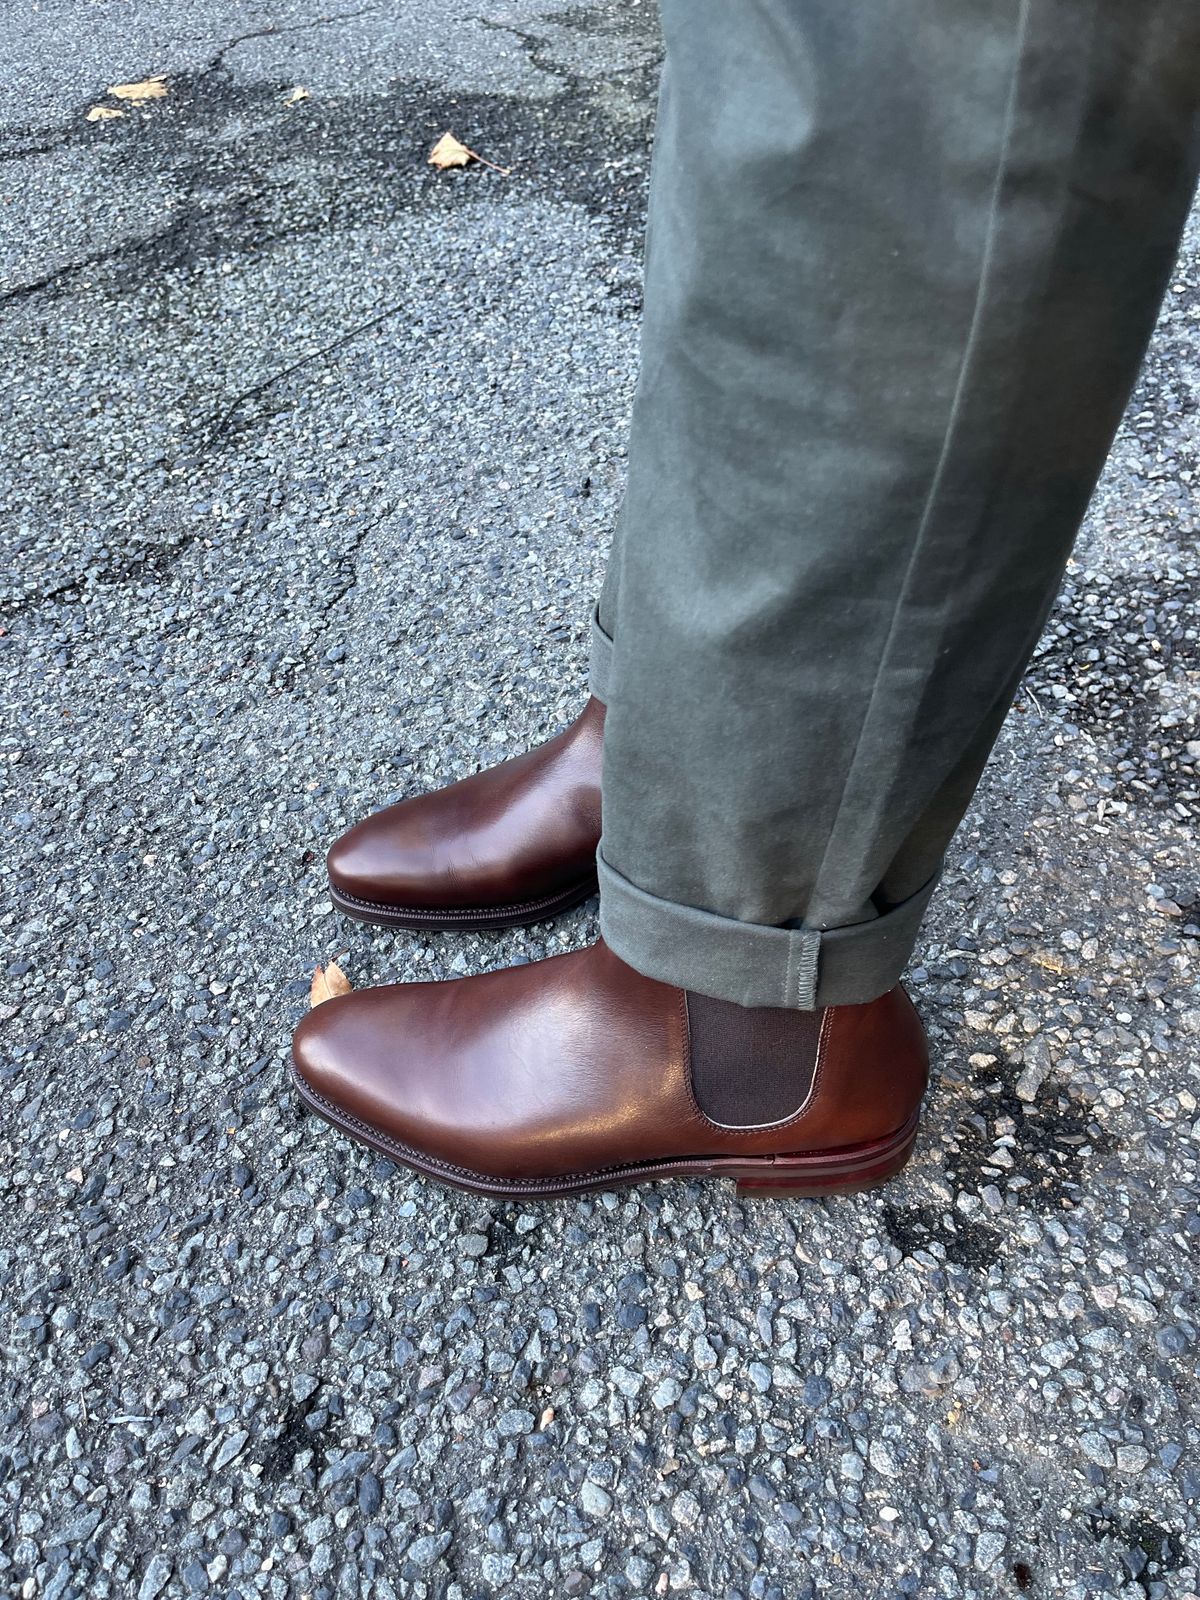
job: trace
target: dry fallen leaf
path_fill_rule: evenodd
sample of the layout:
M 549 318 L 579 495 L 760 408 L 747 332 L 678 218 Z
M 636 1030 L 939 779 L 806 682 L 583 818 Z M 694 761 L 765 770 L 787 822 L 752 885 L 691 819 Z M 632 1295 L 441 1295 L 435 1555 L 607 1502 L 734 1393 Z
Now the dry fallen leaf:
M 351 992 L 352 986 L 336 962 L 331 961 L 323 968 L 319 966 L 315 969 L 310 990 L 310 1009 L 331 998 Z
M 142 104 L 154 99 L 163 98 L 167 93 L 167 81 L 161 74 L 136 83 L 129 83 L 110 86 L 107 92 L 118 99 L 138 104 Z
M 95 122 L 122 118 L 125 114 L 121 109 L 100 105 L 93 105 L 87 113 L 85 120 L 89 122 Z
M 473 158 L 470 150 L 447 131 L 435 144 L 428 158 L 428 163 L 441 169 L 466 166 Z
M 284 99 L 284 105 L 291 105 L 310 98 L 310 91 L 301 86 L 296 85 Z
M 428 158 L 428 163 L 440 169 L 464 167 L 474 160 L 506 177 L 511 174 L 511 169 L 504 168 L 479 155 L 456 138 L 451 131 L 446 131 L 435 144 Z

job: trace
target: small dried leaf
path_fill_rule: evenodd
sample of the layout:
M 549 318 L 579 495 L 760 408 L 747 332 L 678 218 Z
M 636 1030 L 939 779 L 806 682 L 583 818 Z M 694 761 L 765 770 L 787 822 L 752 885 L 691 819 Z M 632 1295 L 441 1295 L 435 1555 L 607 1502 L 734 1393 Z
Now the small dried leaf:
M 310 92 L 302 86 L 296 85 L 285 98 L 283 103 L 286 105 L 291 105 L 310 98 Z
M 440 169 L 466 166 L 475 158 L 472 152 L 451 133 L 447 130 L 434 146 L 428 158 L 428 163 Z
M 162 98 L 168 93 L 165 76 L 158 75 L 139 82 L 109 86 L 108 93 L 118 99 L 138 104 L 142 104 L 154 99 Z
M 466 146 L 448 130 L 436 143 L 428 158 L 429 163 L 439 168 L 463 167 L 473 160 L 503 176 L 511 176 L 511 169 L 500 166 Z
M 94 105 L 87 111 L 85 120 L 89 122 L 97 122 L 122 118 L 125 114 L 121 109 L 101 105 Z
M 310 990 L 310 1009 L 331 998 L 351 992 L 352 986 L 336 962 L 331 961 L 323 968 L 319 966 L 315 969 Z

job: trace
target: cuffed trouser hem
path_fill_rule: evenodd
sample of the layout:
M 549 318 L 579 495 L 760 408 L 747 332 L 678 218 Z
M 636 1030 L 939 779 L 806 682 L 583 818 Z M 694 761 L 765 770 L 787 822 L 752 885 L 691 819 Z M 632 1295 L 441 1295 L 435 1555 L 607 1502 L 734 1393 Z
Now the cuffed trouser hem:
M 592 632 L 589 667 L 589 689 L 592 696 L 606 705 L 608 704 L 614 645 L 613 639 L 603 628 L 599 620 L 599 608 L 597 604 L 592 613 Z
M 921 921 L 940 873 L 910 898 L 867 922 L 828 930 L 790 929 L 745 923 L 660 898 L 641 889 L 620 874 L 598 853 L 601 934 L 612 950 L 638 972 L 663 982 L 746 1006 L 808 1009 L 870 1002 L 896 985 L 913 949 Z

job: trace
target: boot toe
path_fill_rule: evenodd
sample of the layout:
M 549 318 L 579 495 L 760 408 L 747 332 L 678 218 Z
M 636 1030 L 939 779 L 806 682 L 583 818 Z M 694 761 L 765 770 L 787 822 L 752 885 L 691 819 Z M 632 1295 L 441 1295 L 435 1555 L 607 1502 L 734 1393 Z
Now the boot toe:
M 419 841 L 411 839 L 399 805 L 356 824 L 334 842 L 327 856 L 327 868 L 330 884 L 341 897 L 368 905 L 420 906 L 436 886 L 437 873 L 429 852 L 421 848 Z
M 292 1043 L 292 1071 L 303 1090 L 314 1099 L 338 1106 L 348 1085 L 352 1085 L 355 1074 L 351 1030 L 342 1015 L 358 998 L 352 994 L 327 1000 L 307 1013 L 295 1030 Z
M 409 1071 L 403 1044 L 403 1028 L 394 1026 L 395 997 L 385 1017 L 379 997 L 391 994 L 386 990 L 365 990 L 330 999 L 309 1011 L 297 1028 L 293 1040 L 293 1071 L 302 1094 L 322 1113 L 350 1126 L 374 1130 L 393 1138 L 403 1130 L 409 1096 Z
M 395 1159 L 418 1165 L 422 1157 L 434 1161 L 461 1160 L 458 1142 L 472 1123 L 473 1092 L 462 1083 L 453 1038 L 457 995 L 479 979 L 440 984 L 412 983 L 361 990 L 323 1002 L 305 1015 L 293 1038 L 293 1075 L 303 1100 L 327 1120 Z

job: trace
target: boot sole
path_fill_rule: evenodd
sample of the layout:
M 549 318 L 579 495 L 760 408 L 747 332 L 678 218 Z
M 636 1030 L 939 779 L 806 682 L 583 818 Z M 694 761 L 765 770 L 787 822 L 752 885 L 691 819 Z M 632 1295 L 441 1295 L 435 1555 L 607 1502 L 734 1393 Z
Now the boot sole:
M 914 1149 L 919 1123 L 919 1110 L 899 1131 L 884 1139 L 820 1152 L 752 1157 L 680 1157 L 542 1179 L 500 1179 L 445 1163 L 406 1146 L 342 1110 L 305 1082 L 292 1064 L 292 1081 L 303 1104 L 340 1131 L 402 1166 L 454 1188 L 489 1197 L 556 1198 L 669 1178 L 722 1178 L 734 1180 L 741 1198 L 810 1198 L 859 1193 L 881 1186 L 902 1169 Z
M 503 929 L 531 925 L 554 917 L 584 902 L 599 891 L 595 874 L 566 890 L 538 900 L 504 906 L 459 909 L 449 908 L 407 908 L 366 901 L 342 892 L 330 882 L 330 896 L 336 908 L 351 918 L 372 924 L 418 931 Z

